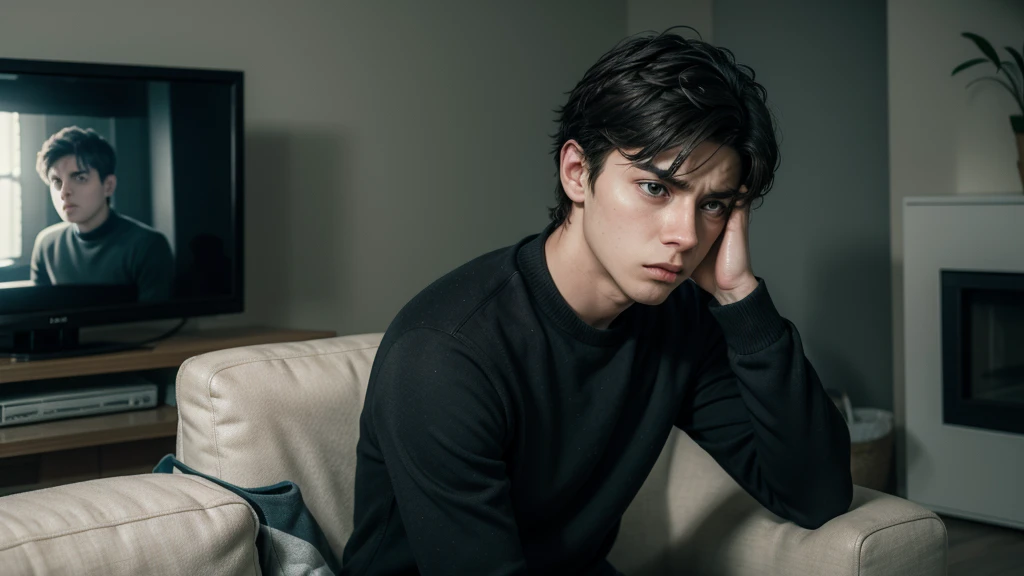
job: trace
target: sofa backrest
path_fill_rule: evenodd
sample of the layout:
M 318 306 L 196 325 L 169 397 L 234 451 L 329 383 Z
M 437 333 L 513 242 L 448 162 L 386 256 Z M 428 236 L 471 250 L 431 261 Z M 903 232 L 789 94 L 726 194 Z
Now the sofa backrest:
M 188 466 L 236 485 L 251 488 L 289 480 L 297 484 L 339 560 L 352 529 L 356 451 L 363 401 L 372 363 L 383 334 L 375 333 L 297 342 L 247 346 L 204 354 L 187 360 L 179 370 L 175 389 L 179 413 L 176 457 Z

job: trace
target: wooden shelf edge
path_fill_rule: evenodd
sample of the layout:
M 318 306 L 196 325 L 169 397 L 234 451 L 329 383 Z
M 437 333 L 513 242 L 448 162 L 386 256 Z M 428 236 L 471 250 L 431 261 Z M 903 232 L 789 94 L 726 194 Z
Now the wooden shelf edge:
M 162 405 L 152 409 L 131 411 L 0 428 L 0 458 L 20 456 L 140 440 L 175 436 L 177 431 L 177 410 L 176 406 Z
M 217 329 L 182 334 L 155 344 L 153 348 L 104 354 L 100 354 L 48 360 L 20 362 L 9 359 L 0 359 L 0 384 L 67 377 L 95 375 L 178 367 L 190 357 L 214 351 L 244 346 L 319 339 L 337 336 L 337 332 L 326 330 L 304 330 L 253 327 Z

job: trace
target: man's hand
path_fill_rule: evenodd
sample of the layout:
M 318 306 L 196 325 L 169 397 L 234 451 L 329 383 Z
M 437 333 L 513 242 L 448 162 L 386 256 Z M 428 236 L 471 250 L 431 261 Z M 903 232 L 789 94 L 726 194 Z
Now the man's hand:
M 748 238 L 749 204 L 737 202 L 733 207 L 723 231 L 704 259 L 690 276 L 700 287 L 714 296 L 719 303 L 723 305 L 739 301 L 751 293 L 757 287 L 758 282 L 751 269 Z M 741 193 L 745 193 L 746 187 L 741 187 Z

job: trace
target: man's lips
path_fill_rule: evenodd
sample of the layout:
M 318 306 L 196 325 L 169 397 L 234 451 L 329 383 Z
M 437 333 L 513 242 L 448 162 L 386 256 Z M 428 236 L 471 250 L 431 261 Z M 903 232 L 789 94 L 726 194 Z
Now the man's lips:
M 659 280 L 669 282 L 675 282 L 680 273 L 660 266 L 649 265 L 644 267 L 653 277 Z

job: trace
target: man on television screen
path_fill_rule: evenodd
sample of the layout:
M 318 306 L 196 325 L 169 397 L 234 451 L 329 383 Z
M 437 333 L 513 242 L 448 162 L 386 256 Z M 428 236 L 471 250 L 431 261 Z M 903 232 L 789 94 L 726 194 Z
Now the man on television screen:
M 94 130 L 73 126 L 64 128 L 47 139 L 38 153 L 36 167 L 38 174 L 49 187 L 53 206 L 63 221 L 40 231 L 35 240 L 31 263 L 31 280 L 38 285 L 99 284 L 136 286 L 139 301 L 156 302 L 170 298 L 174 275 L 173 255 L 165 235 L 147 225 L 117 212 L 109 206 L 117 185 L 115 153 L 111 145 Z
M 357 448 L 353 531 L 344 549 L 345 574 L 618 575 L 606 558 L 616 539 L 623 514 L 646 480 L 674 428 L 685 432 L 766 509 L 802 527 L 814 530 L 850 508 L 852 493 L 849 429 L 805 355 L 797 328 L 778 313 L 764 280 L 753 273 L 748 242 L 749 209 L 771 187 L 779 153 L 764 89 L 727 50 L 669 33 L 631 37 L 601 57 L 583 76 L 562 108 L 552 150 L 557 170 L 556 201 L 544 230 L 467 262 L 422 290 L 392 320 L 374 357 L 361 416 Z

